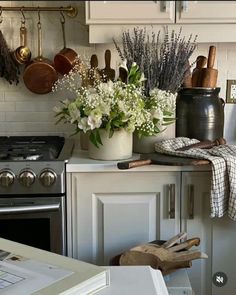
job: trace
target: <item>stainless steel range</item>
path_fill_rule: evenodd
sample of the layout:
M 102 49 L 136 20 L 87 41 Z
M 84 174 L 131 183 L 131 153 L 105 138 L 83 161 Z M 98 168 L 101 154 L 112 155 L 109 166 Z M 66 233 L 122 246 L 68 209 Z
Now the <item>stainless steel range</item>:
M 60 254 L 66 254 L 66 212 L 65 207 L 66 199 L 66 173 L 65 171 L 66 163 L 72 153 L 73 145 L 72 141 L 63 137 L 55 136 L 25 136 L 23 137 L 16 136 L 12 137 L 0 137 L 0 236 L 12 240 L 53 252 Z

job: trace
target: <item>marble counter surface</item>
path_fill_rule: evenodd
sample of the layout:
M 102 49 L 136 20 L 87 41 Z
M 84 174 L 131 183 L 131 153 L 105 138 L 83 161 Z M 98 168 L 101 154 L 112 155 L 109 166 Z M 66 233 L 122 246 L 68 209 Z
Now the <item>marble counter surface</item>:
M 70 173 L 77 172 L 108 172 L 108 171 L 120 173 L 124 171 L 134 173 L 140 171 L 211 171 L 211 165 L 187 166 L 181 166 L 159 165 L 148 165 L 127 170 L 121 170 L 117 168 L 117 163 L 122 161 L 103 161 L 90 159 L 88 156 L 88 152 L 84 150 L 74 149 L 71 159 L 67 162 L 67 172 L 72 172 Z M 126 161 L 131 160 L 135 160 L 140 158 L 140 154 L 133 154 L 132 158 L 125 160 Z

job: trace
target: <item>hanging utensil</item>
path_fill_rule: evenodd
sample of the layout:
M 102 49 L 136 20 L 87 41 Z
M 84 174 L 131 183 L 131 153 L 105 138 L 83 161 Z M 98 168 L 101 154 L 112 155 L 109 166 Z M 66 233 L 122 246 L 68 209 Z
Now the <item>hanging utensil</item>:
M 25 26 L 25 16 L 23 12 L 23 9 L 21 9 L 21 11 L 23 18 L 21 21 L 20 34 L 20 45 L 14 52 L 14 57 L 17 63 L 22 65 L 30 61 L 31 57 L 31 53 L 30 49 L 26 46 L 27 32 L 27 30 Z
M 42 34 L 40 18 L 40 11 L 38 11 L 38 15 L 39 19 L 37 24 L 38 30 L 38 57 L 37 57 L 30 62 L 30 63 L 26 68 L 23 75 L 23 79 L 25 84 L 28 89 L 34 93 L 41 94 L 45 94 L 51 92 L 52 88 L 58 77 L 57 73 L 53 65 L 52 61 L 43 57 L 42 54 Z
M 17 64 L 16 64 L 12 54 L 2 33 L 0 29 L 0 49 L 1 47 L 0 54 L 0 76 L 4 78 L 5 78 L 11 85 L 14 81 L 17 85 L 19 81 L 19 69 Z M 3 20 L 2 15 L 2 9 L 0 6 L 0 24 L 1 24 Z
M 68 74 L 70 71 L 75 65 L 78 60 L 78 55 L 73 49 L 69 48 L 66 47 L 65 27 L 65 19 L 64 15 L 61 10 L 61 12 L 60 12 L 62 16 L 60 20 L 61 22 L 63 38 L 64 47 L 63 48 L 60 52 L 55 55 L 54 60 L 54 65 L 57 72 L 63 75 L 66 74 Z

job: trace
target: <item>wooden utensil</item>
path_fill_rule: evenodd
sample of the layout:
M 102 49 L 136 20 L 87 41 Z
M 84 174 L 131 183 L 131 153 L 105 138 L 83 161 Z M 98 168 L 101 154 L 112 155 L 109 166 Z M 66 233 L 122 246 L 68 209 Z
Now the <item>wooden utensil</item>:
M 192 76 L 191 72 L 190 65 L 189 61 L 188 61 L 186 74 L 185 75 L 183 83 L 183 87 L 187 88 L 191 88 L 192 86 Z
M 98 66 L 98 59 L 96 54 L 94 54 L 91 56 L 90 63 L 90 68 L 87 72 L 87 75 L 86 80 L 83 84 L 94 86 L 94 84 L 96 80 L 100 80 L 101 77 L 100 76 Z
M 127 72 L 123 67 L 119 67 L 119 79 L 126 84 L 127 84 L 128 77 L 128 73 Z
M 201 85 L 202 87 L 211 88 L 215 88 L 217 84 L 217 82 L 218 70 L 217 70 L 213 68 L 214 66 L 216 51 L 216 47 L 214 46 L 210 46 L 209 51 L 207 64 L 207 68 L 202 69 L 202 80 Z
M 169 251 L 174 252 L 180 251 L 181 250 L 185 250 L 183 249 L 187 250 L 191 248 L 193 246 L 199 246 L 200 242 L 200 239 L 198 238 L 191 238 L 193 239 L 189 239 L 184 242 L 180 243 L 177 245 L 173 246 L 169 248 Z
M 187 235 L 187 233 L 185 232 L 180 232 L 180 233 L 168 240 L 161 245 L 161 246 L 165 248 L 169 248 L 173 246 L 175 244 L 180 240 L 186 237 Z
M 147 244 L 145 245 L 141 245 L 133 248 L 128 251 L 124 252 L 120 257 L 119 262 L 120 265 L 149 265 L 155 269 L 160 269 L 164 273 L 170 272 L 176 270 L 174 269 L 185 267 L 189 267 L 191 260 L 200 259 L 205 259 L 209 257 L 206 254 L 201 252 L 198 250 L 187 250 L 179 252 L 173 252 L 168 249 L 158 246 L 151 244 Z
M 129 169 L 133 168 L 152 164 L 165 165 L 177 166 L 192 165 L 203 165 L 210 164 L 210 161 L 203 159 L 198 159 L 181 157 L 173 156 L 166 155 L 155 152 L 156 153 L 149 153 L 140 155 L 140 159 L 138 160 L 133 160 L 129 161 L 119 162 L 117 164 L 118 169 Z
M 76 64 L 78 55 L 73 49 L 69 48 L 66 47 L 65 27 L 65 18 L 61 11 L 62 17 L 60 21 L 61 21 L 62 31 L 64 48 L 60 50 L 60 52 L 55 55 L 54 60 L 54 65 L 57 72 L 63 75 L 68 74 L 70 71 L 75 65 Z
M 100 71 L 101 78 L 103 82 L 107 82 L 109 80 L 114 81 L 115 77 L 115 70 L 110 67 L 111 59 L 111 52 L 108 48 L 105 52 L 105 68 Z
M 196 66 L 193 70 L 192 75 L 192 87 L 201 87 L 202 70 L 206 64 L 207 62 L 207 58 L 204 56 L 200 56 L 202 55 L 198 56 L 196 62 Z
M 31 61 L 29 65 L 26 68 L 23 75 L 23 79 L 25 84 L 28 89 L 34 93 L 39 94 L 45 94 L 51 92 L 52 88 L 54 84 L 58 78 L 58 75 L 54 67 L 52 62 L 48 59 L 44 58 L 42 55 L 42 35 L 41 24 L 39 20 L 37 27 L 38 25 L 38 57 Z
M 215 146 L 222 145 L 226 144 L 226 140 L 223 138 L 219 138 L 213 141 L 208 140 L 204 141 L 201 141 L 197 143 L 186 146 L 183 147 L 176 150 L 177 151 L 183 151 L 188 150 L 192 148 L 196 148 L 209 149 Z

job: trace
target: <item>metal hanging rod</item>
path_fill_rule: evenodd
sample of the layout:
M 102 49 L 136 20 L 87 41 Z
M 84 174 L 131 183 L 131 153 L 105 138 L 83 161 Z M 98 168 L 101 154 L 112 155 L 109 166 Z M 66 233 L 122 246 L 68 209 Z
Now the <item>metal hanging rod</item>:
M 63 7 L 28 7 L 24 6 L 18 7 L 6 7 L 0 6 L 0 12 L 5 11 L 37 11 L 35 12 L 42 11 L 59 11 L 64 12 L 70 17 L 74 17 L 77 15 L 78 11 L 78 9 L 77 8 L 73 6 Z

